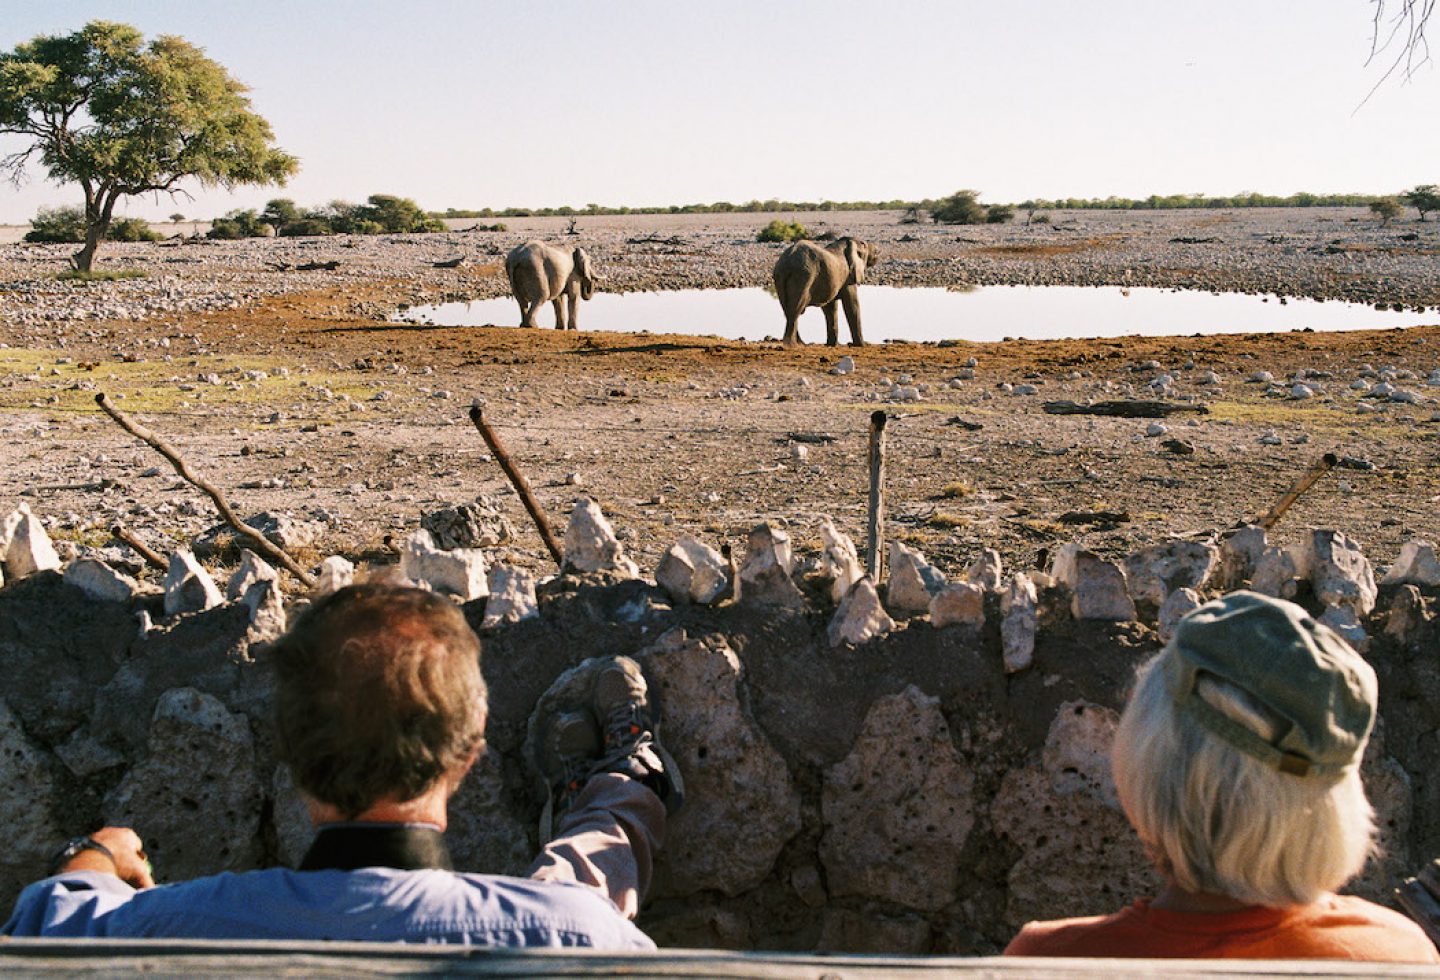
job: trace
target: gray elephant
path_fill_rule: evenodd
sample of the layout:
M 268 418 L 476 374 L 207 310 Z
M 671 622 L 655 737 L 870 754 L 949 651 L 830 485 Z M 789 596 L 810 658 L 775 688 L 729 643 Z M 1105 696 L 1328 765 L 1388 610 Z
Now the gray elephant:
M 786 318 L 783 341 L 788 347 L 801 343 L 798 336 L 797 319 L 807 307 L 820 306 L 825 315 L 827 328 L 827 345 L 838 345 L 836 302 L 842 304 L 850 333 L 852 346 L 863 346 L 863 341 L 857 285 L 864 281 L 865 269 L 879 261 L 878 251 L 869 243 L 849 237 L 843 237 L 824 246 L 808 241 L 795 242 L 782 253 L 773 270 L 775 290 Z
M 543 303 L 553 302 L 557 329 L 577 329 L 577 303 L 579 299 L 590 300 L 593 294 L 596 282 L 588 255 L 583 248 L 576 247 L 572 253 L 537 241 L 530 241 L 511 250 L 506 257 L 505 267 L 512 293 L 520 307 L 522 327 L 535 327 L 535 313 Z M 568 301 L 568 318 L 562 306 L 562 299 Z

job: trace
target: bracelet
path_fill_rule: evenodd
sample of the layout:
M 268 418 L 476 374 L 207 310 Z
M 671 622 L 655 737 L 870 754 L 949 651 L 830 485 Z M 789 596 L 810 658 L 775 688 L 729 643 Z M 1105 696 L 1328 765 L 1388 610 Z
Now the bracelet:
M 86 850 L 93 850 L 104 855 L 118 869 L 118 864 L 109 848 L 88 836 L 79 836 L 66 841 L 58 851 L 50 859 L 47 876 L 55 876 L 73 857 Z

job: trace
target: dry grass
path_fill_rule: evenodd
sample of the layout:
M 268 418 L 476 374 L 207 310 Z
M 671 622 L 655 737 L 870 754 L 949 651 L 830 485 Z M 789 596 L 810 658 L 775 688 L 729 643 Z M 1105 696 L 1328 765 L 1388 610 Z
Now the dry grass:
M 959 499 L 971 496 L 975 493 L 975 486 L 967 481 L 959 480 L 945 484 L 941 489 L 941 497 L 948 499 Z
M 939 511 L 930 517 L 926 522 L 931 526 L 941 528 L 950 529 L 970 527 L 972 521 L 970 517 Z

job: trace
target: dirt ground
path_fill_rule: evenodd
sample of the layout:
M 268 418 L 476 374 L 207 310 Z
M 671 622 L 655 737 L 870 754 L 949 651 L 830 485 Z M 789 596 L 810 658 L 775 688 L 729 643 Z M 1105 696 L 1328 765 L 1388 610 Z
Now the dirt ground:
M 475 262 L 417 288 L 409 239 L 395 239 L 369 258 L 368 274 L 316 285 L 314 275 L 272 270 L 231 309 L 170 313 L 139 319 L 35 320 L 47 296 L 41 254 L 11 249 L 0 276 L 0 498 L 29 500 L 59 539 L 100 546 L 119 522 L 162 550 L 214 523 L 210 502 L 94 409 L 98 390 L 161 433 L 233 498 L 240 512 L 283 511 L 323 528 L 306 559 L 330 553 L 388 562 L 385 538 L 415 528 L 422 512 L 489 494 L 501 500 L 519 534 L 493 558 L 544 570 L 550 564 L 539 538 L 466 414 L 477 400 L 559 529 L 578 494 L 594 495 L 645 570 L 681 535 L 736 544 L 761 519 L 787 524 L 801 553 L 813 549 L 824 516 L 863 541 L 867 492 L 867 430 L 872 411 L 887 410 L 887 528 L 947 571 L 966 564 L 981 547 L 998 548 L 1011 566 L 1028 567 L 1067 540 L 1113 556 L 1172 535 L 1199 534 L 1258 516 L 1324 452 L 1364 461 L 1366 469 L 1336 469 L 1305 495 L 1272 534 L 1283 543 L 1304 526 L 1334 526 L 1354 536 L 1380 566 L 1393 559 L 1404 539 L 1436 536 L 1438 410 L 1425 379 L 1440 365 L 1440 326 L 1363 332 L 868 346 L 859 350 L 650 335 L 507 328 L 443 328 L 383 322 L 378 313 L 427 295 L 492 294 L 504 288 L 495 262 Z M 1154 420 L 1045 414 L 1044 401 L 1156 397 L 1149 383 L 1168 372 L 1174 380 L 1169 399 L 1208 410 L 1160 420 L 1168 431 L 1152 436 Z M 706 284 L 704 260 L 673 257 L 671 286 Z M 1414 395 L 1411 402 L 1391 402 L 1350 386 L 1381 377 Z M 773 251 L 749 255 L 723 227 L 745 270 L 773 260 Z M 619 252 L 634 223 L 593 232 Z M 1235 267 L 1247 267 L 1252 228 L 1234 238 Z M 887 401 L 898 384 L 918 386 L 919 401 Z M 852 375 L 829 373 L 845 353 L 856 357 Z M 1314 397 L 1288 397 L 1298 371 Z M 1383 286 L 1404 292 L 1407 284 L 1391 269 Z M 1274 386 L 1248 380 L 1258 370 L 1272 373 Z M 183 295 L 186 279 L 163 284 Z

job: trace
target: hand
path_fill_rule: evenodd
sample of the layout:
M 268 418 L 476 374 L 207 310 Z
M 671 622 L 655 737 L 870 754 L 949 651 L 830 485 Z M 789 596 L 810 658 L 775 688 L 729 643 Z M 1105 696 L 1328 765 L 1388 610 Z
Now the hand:
M 107 848 L 113 857 L 113 862 L 102 853 L 88 849 L 76 854 L 60 868 L 61 872 L 81 870 L 99 871 L 114 874 L 138 890 L 155 886 L 149 863 L 144 853 L 141 839 L 132 829 L 123 827 L 106 827 L 90 835 L 93 840 Z

